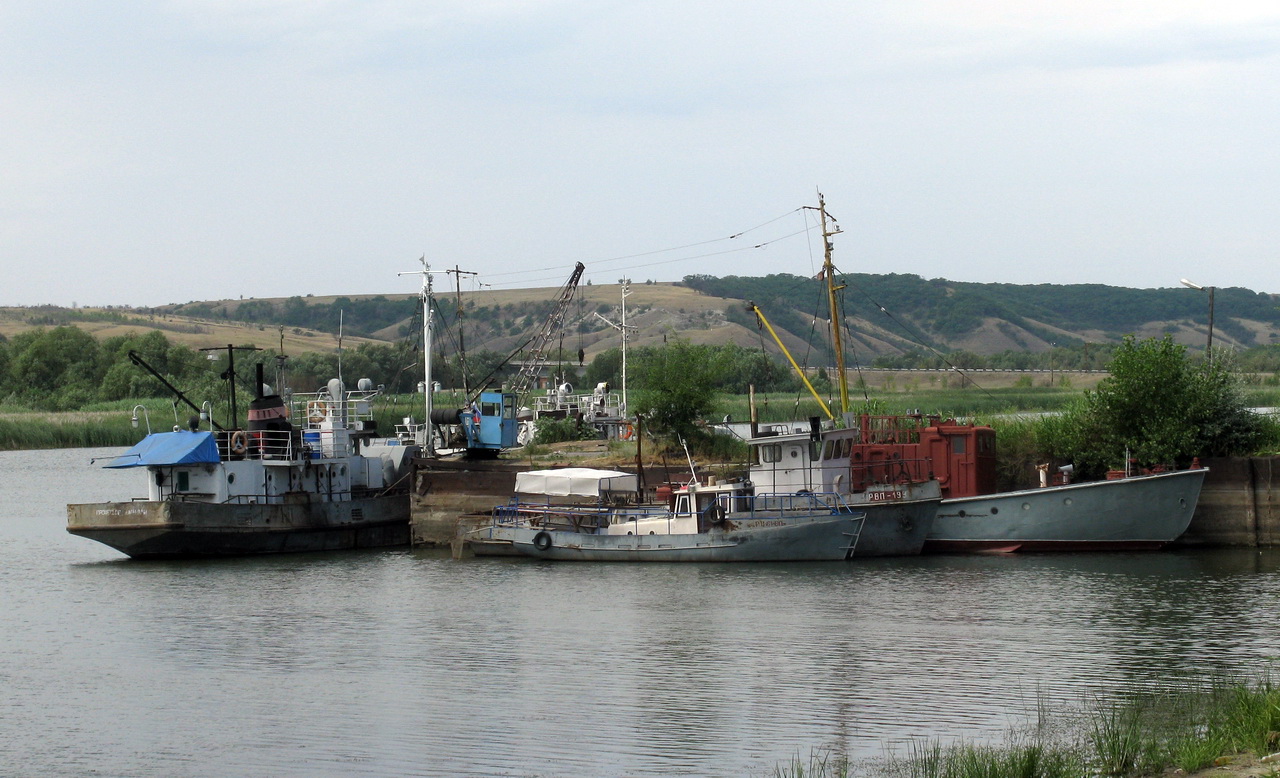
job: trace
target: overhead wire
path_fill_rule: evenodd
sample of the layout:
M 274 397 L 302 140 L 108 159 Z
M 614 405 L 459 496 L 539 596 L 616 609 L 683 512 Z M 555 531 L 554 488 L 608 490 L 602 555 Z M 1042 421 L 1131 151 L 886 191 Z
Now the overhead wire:
M 933 354 L 954 372 L 970 382 L 990 398 L 997 399 L 992 393 L 967 374 L 964 370 L 953 363 L 944 355 L 927 342 L 925 338 L 914 331 L 895 316 L 886 308 L 868 294 L 865 290 L 858 287 L 859 292 L 882 313 L 907 334 L 908 338 Z

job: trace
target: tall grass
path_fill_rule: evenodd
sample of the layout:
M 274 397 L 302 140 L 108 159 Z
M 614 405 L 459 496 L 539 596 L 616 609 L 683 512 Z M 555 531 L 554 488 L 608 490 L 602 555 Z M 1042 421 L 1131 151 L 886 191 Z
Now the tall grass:
M 919 389 L 893 393 L 875 392 L 865 398 L 861 393 L 851 394 L 850 403 L 856 409 L 864 407 L 870 402 L 877 413 L 896 414 L 919 412 L 950 417 L 1053 411 L 1061 410 L 1072 400 L 1081 395 L 1081 390 L 1061 387 L 1017 387 L 986 390 L 970 386 L 941 389 Z M 813 416 L 825 417 L 825 413 L 814 398 L 806 393 L 760 393 L 755 398 L 760 421 L 766 423 L 803 419 Z M 747 421 L 750 416 L 748 396 L 743 395 L 721 395 L 717 412 L 730 414 L 736 421 Z M 831 412 L 838 416 L 840 412 L 838 397 L 829 397 L 824 394 L 823 398 Z
M 864 774 L 897 778 L 1078 778 L 1084 776 L 1131 778 L 1161 774 L 1172 767 L 1188 773 L 1209 767 L 1220 757 L 1250 754 L 1258 758 L 1280 750 L 1280 691 L 1268 673 L 1248 679 L 1219 676 L 1173 679 L 1158 690 L 1122 690 L 1105 698 L 1093 696 L 1075 710 L 1060 707 L 1051 714 L 1042 703 L 1036 725 L 1010 732 L 1006 744 L 945 743 L 936 739 L 911 741 L 908 754 L 901 758 L 892 753 Z M 830 775 L 855 776 L 845 761 L 840 773 L 814 771 L 811 757 L 809 773 L 797 759 L 775 771 L 777 776 Z

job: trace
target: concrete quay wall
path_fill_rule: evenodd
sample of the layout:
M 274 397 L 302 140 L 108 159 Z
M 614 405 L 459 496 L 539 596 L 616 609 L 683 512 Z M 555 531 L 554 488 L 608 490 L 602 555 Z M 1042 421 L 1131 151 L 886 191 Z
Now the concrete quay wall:
M 1237 546 L 1256 547 L 1280 545 L 1280 497 L 1273 489 L 1280 483 L 1280 456 L 1238 457 L 1210 458 L 1202 461 L 1209 469 L 1193 519 L 1187 531 L 1175 545 L 1186 546 Z

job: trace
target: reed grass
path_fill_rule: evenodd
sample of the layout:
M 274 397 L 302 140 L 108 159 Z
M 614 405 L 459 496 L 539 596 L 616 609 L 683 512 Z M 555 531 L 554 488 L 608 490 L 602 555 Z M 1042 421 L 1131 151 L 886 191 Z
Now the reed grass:
M 815 750 L 810 752 L 807 762 L 801 760 L 798 755 L 794 756 L 788 764 L 775 767 L 775 778 L 850 778 L 850 762 L 844 755 L 836 754 L 829 750 Z
M 1135 778 L 1161 774 L 1174 767 L 1188 774 L 1211 766 L 1220 758 L 1247 754 L 1260 757 L 1280 751 L 1280 688 L 1268 672 L 1249 678 L 1214 675 L 1208 678 L 1172 678 L 1158 689 L 1124 690 L 1107 696 L 1087 699 L 1077 708 L 1039 704 L 1036 725 L 1008 732 L 1005 744 L 980 744 L 963 741 L 947 744 L 938 739 L 912 740 L 905 758 L 891 753 L 859 776 L 890 776 L 894 778 L 1078 778 L 1083 775 L 1104 778 Z M 839 765 L 842 772 L 825 772 L 822 761 L 802 763 L 798 758 L 775 769 L 775 776 L 855 776 L 846 760 Z

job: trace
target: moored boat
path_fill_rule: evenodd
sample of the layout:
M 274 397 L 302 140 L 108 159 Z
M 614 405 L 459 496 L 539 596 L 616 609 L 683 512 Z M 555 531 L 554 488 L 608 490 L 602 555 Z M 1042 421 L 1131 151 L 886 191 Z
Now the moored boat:
M 820 193 L 817 210 L 823 231 L 824 261 L 821 277 L 825 280 L 840 400 L 839 417 L 828 407 L 769 323 L 761 309 L 751 302 L 748 307 L 779 347 L 827 417 L 826 423 L 811 417 L 808 429 L 775 424 L 761 430 L 756 422 L 753 403 L 750 477 L 758 491 L 798 493 L 821 491 L 834 493 L 866 515 L 856 555 L 861 556 L 892 556 L 920 554 L 930 531 L 942 496 L 940 485 L 930 473 L 902 468 L 885 468 L 874 472 L 866 469 L 851 452 L 857 430 L 853 428 L 841 335 L 843 317 L 835 277 L 837 272 L 832 261 L 832 238 L 840 232 Z
M 784 493 L 820 492 L 837 494 L 850 506 L 864 512 L 866 517 L 856 554 L 861 557 L 919 555 L 934 524 L 942 498 L 941 486 L 936 479 L 903 467 L 868 468 L 859 461 L 853 449 L 859 430 L 852 428 L 821 429 L 815 418 L 808 431 L 775 424 L 747 441 L 752 449 L 750 479 L 757 491 Z
M 465 539 L 477 555 L 516 555 L 555 560 L 671 562 L 731 562 L 843 560 L 854 556 L 866 514 L 851 507 L 837 495 L 816 493 L 769 495 L 752 494 L 751 485 L 741 481 L 684 485 L 672 492 L 669 505 L 638 505 L 636 475 L 575 467 L 559 470 L 533 471 L 517 474 L 517 499 L 494 509 L 491 523 L 466 534 Z
M 925 551 L 1063 551 L 1146 550 L 1163 547 L 1183 534 L 1192 519 L 1207 469 L 1195 466 L 1187 470 L 1117 470 L 1107 473 L 1107 480 L 1071 483 L 1071 468 L 1065 467 L 1051 479 L 1047 467 L 1042 467 L 1042 487 L 1001 492 L 996 488 L 996 432 L 990 427 L 934 417 L 864 415 L 860 420 L 851 455 L 863 466 L 852 473 L 855 488 L 865 476 L 888 469 L 930 473 L 938 479 L 944 496 L 925 544 Z
M 1192 519 L 1207 468 L 1134 475 L 1123 479 L 1088 482 L 943 500 L 925 548 L 933 552 L 956 551 L 1090 551 L 1159 549 L 1183 535 Z
M 294 395 L 290 405 L 280 396 L 260 393 L 249 408 L 250 429 L 199 429 L 195 418 L 189 429 L 152 433 L 104 467 L 141 470 L 145 475 L 147 496 L 126 501 L 67 505 L 67 532 L 101 542 L 133 558 L 203 557 L 328 550 L 404 545 L 410 542 L 408 468 L 417 447 L 400 445 L 396 441 L 376 442 L 371 403 L 379 392 L 366 378 L 351 392 L 337 378 L 319 393 Z

